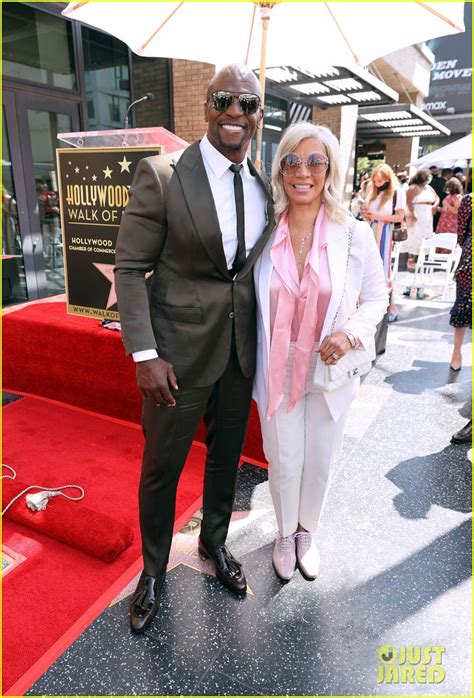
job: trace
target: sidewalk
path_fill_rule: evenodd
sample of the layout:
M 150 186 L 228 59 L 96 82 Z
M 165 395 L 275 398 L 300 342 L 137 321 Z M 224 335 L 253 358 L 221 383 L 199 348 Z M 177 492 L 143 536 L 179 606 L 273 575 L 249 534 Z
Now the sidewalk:
M 289 584 L 280 583 L 270 566 L 275 527 L 265 470 L 247 464 L 242 470 L 229 542 L 232 552 L 243 562 L 251 591 L 244 600 L 235 599 L 222 588 L 195 555 L 196 535 L 177 534 L 172 570 L 168 574 L 161 612 L 144 638 L 129 634 L 126 599 L 121 599 L 101 615 L 28 692 L 32 695 L 471 695 L 470 583 L 471 569 L 471 468 L 468 446 L 451 446 L 450 436 L 467 422 L 471 410 L 470 333 L 464 348 L 464 368 L 457 374 L 448 369 L 453 344 L 448 312 L 453 302 L 415 301 L 401 297 L 399 321 L 389 327 L 387 350 L 365 380 L 349 419 L 342 460 L 337 470 L 318 535 L 322 561 L 320 577 L 313 583 L 305 581 L 297 571 Z M 376 652 L 383 644 L 392 646 L 383 655 L 390 658 L 404 646 L 438 647 L 446 677 L 439 683 L 376 683 L 380 662 Z M 404 289 L 405 277 L 401 274 L 398 288 Z

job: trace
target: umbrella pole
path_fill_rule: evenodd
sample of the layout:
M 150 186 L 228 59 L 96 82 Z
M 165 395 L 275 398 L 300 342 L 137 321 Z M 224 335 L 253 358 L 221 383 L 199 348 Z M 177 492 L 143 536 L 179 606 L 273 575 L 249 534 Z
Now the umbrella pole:
M 271 10 L 274 3 L 259 3 L 259 7 L 261 15 L 262 26 L 261 54 L 259 76 L 261 88 L 261 107 L 264 111 L 265 97 L 265 84 L 266 62 L 267 40 L 268 22 L 269 24 Z M 264 122 L 263 117 L 261 123 L 256 133 L 256 151 L 255 166 L 258 172 L 261 172 L 262 168 L 262 162 L 261 158 L 262 154 L 262 145 Z

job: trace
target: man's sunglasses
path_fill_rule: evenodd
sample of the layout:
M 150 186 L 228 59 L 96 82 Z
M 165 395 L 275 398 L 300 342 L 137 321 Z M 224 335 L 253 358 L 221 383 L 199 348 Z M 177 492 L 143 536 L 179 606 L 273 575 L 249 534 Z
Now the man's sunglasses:
M 300 167 L 303 163 L 311 176 L 322 174 L 328 167 L 329 163 L 329 159 L 320 153 L 312 153 L 308 155 L 307 160 L 301 160 L 296 153 L 289 153 L 282 158 L 280 162 L 280 173 L 284 176 L 288 176 L 297 175 Z
M 255 114 L 260 107 L 260 97 L 254 94 L 244 94 L 234 95 L 230 92 L 224 91 L 218 91 L 211 94 L 210 100 L 214 109 L 219 112 L 225 112 L 232 104 L 234 99 L 237 99 L 240 107 L 243 113 L 248 115 Z

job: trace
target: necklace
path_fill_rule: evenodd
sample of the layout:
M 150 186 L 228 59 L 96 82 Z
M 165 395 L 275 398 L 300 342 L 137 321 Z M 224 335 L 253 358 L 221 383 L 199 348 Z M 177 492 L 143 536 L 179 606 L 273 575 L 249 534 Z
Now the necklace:
M 311 229 L 306 235 L 302 237 L 298 240 L 299 248 L 296 253 L 298 258 L 299 262 L 303 261 L 304 249 L 306 242 L 312 238 L 314 229 Z M 299 232 L 295 229 L 295 234 Z

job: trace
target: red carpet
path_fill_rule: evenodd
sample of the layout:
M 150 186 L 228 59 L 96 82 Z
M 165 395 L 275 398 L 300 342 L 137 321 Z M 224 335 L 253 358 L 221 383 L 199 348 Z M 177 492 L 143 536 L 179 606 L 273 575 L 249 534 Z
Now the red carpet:
M 5 390 L 46 397 L 88 410 L 139 424 L 141 417 L 141 398 L 135 385 L 135 369 L 131 359 L 126 358 L 119 333 L 103 329 L 97 320 L 66 314 L 66 303 L 34 303 L 17 311 L 6 314 L 3 318 L 4 375 L 3 382 Z M 255 404 L 253 404 L 243 456 L 249 460 L 264 461 L 259 420 Z M 203 440 L 204 431 L 202 424 L 195 438 Z
M 5 517 L 42 533 L 58 541 L 63 542 L 106 562 L 112 562 L 133 542 L 134 536 L 132 528 L 123 523 L 121 519 L 114 518 L 89 508 L 78 502 L 71 506 L 71 502 L 62 497 L 52 498 L 47 505 L 47 510 L 32 511 L 25 504 L 25 496 L 19 498 L 6 510 Z M 2 510 L 18 495 L 26 490 L 28 485 L 17 478 L 13 480 L 5 479 L 2 483 Z M 79 496 L 79 490 L 69 488 L 64 491 L 69 496 Z M 32 489 L 30 493 L 39 491 Z
M 3 579 L 3 689 L 4 693 L 82 617 L 112 585 L 140 557 L 137 509 L 137 494 L 142 438 L 139 428 L 33 398 L 25 398 L 3 409 L 4 432 L 3 461 L 15 469 L 19 481 L 53 487 L 65 484 L 80 484 L 87 493 L 81 504 L 53 499 L 41 520 L 59 503 L 68 516 L 81 515 L 80 507 L 85 507 L 111 520 L 119 520 L 122 526 L 134 531 L 134 541 L 112 562 L 108 563 L 44 534 L 49 531 L 46 524 L 35 526 L 34 515 L 28 525 L 21 525 L 7 516 L 3 522 L 3 543 L 13 550 L 27 558 Z M 176 517 L 181 515 L 196 502 L 202 491 L 204 448 L 194 445 L 181 479 L 178 494 Z M 50 381 L 54 391 L 54 381 L 49 374 L 50 365 L 46 363 L 41 370 L 45 385 Z M 84 537 L 93 533 L 93 520 L 85 524 Z M 43 355 L 44 346 L 36 338 L 37 354 Z M 57 347 L 57 356 L 61 356 L 61 347 Z M 87 621 L 78 631 L 86 627 Z

